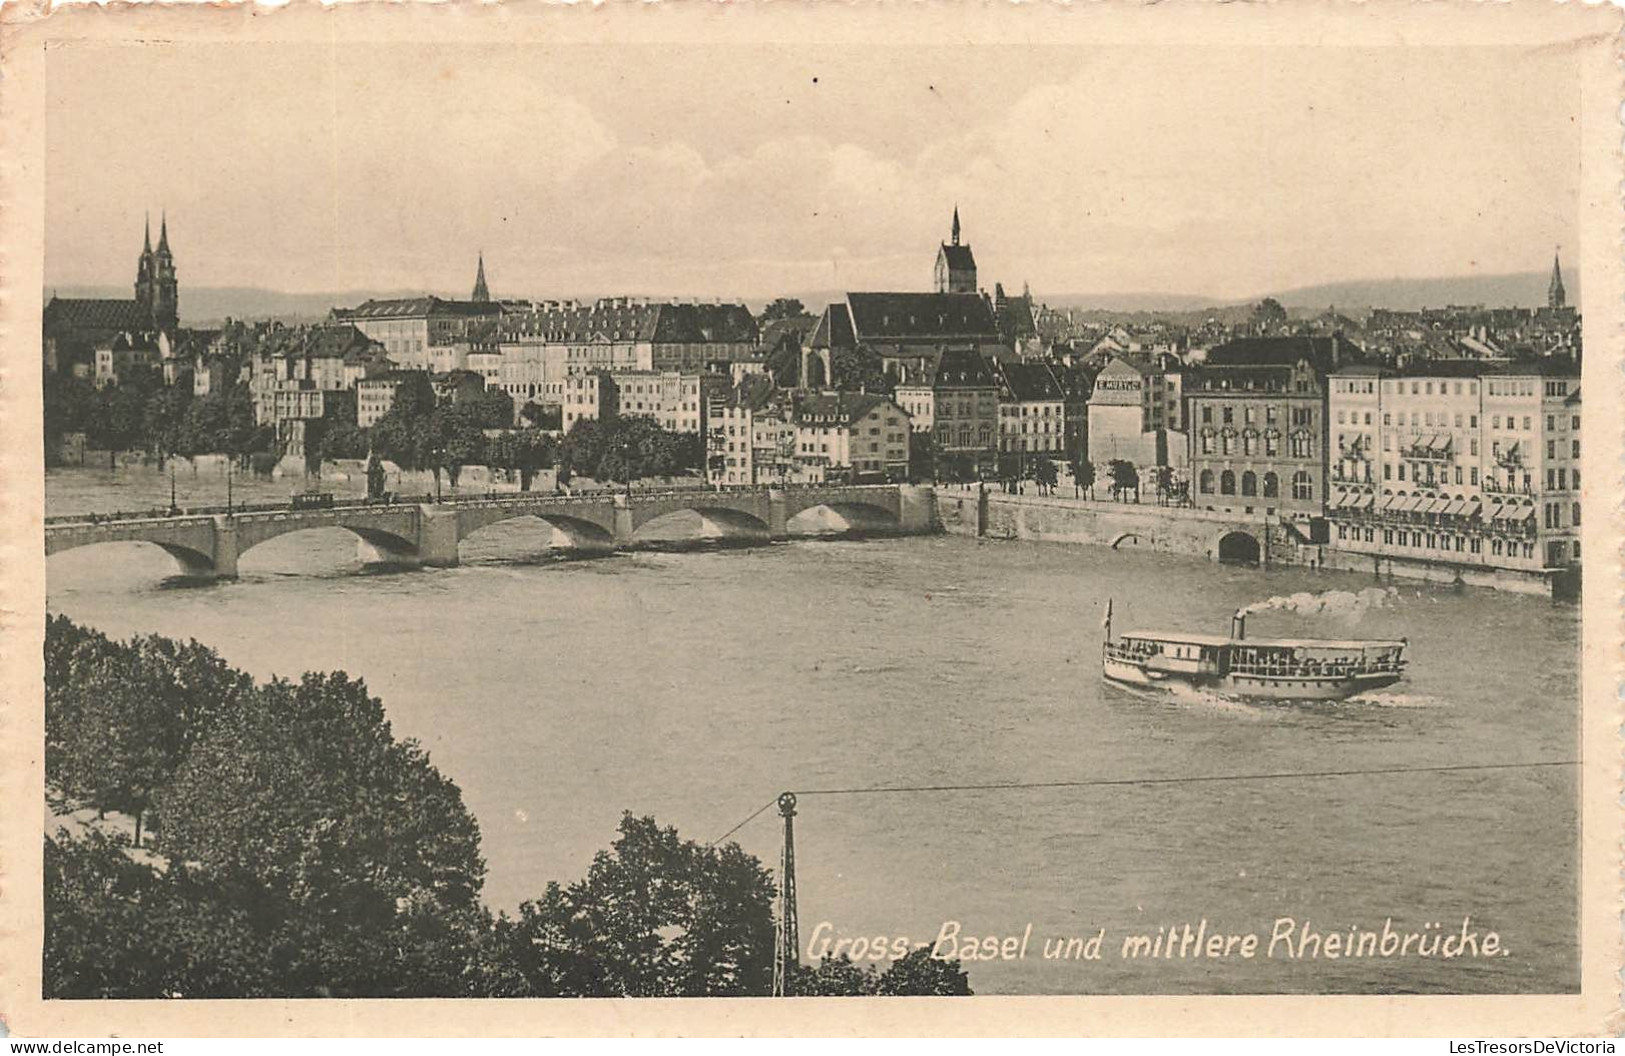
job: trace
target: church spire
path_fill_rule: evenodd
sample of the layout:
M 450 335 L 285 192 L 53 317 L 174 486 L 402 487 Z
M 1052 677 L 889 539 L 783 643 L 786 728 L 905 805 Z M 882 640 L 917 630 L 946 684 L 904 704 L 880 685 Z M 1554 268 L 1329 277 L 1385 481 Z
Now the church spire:
M 1551 278 L 1548 291 L 1548 306 L 1553 309 L 1566 307 L 1566 291 L 1562 279 L 1560 263 L 1560 246 L 1558 251 L 1554 251 L 1554 260 Z
M 144 245 L 143 254 L 151 254 L 152 248 L 150 233 L 150 211 L 145 214 L 144 241 Z
M 167 209 L 161 213 L 161 228 L 160 239 L 158 249 L 159 253 L 169 253 L 169 248 L 167 238 Z
M 956 205 L 953 213 L 951 237 L 951 244 L 956 246 L 960 244 L 961 238 L 961 228 L 958 210 Z
M 471 296 L 471 300 L 478 303 L 485 303 L 490 301 L 490 297 L 483 265 L 483 251 L 481 251 L 478 260 L 477 276 Z

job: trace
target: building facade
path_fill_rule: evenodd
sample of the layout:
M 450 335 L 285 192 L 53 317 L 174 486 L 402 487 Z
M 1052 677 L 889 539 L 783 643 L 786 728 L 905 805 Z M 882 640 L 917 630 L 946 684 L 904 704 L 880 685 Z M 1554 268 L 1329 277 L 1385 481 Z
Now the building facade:
M 1560 569 L 1580 563 L 1580 387 L 1578 366 L 1570 359 L 1551 357 L 1519 362 L 1423 361 L 1401 369 L 1352 368 L 1336 372 L 1329 380 L 1328 413 L 1335 451 L 1328 514 L 1332 524 L 1331 546 L 1350 551 L 1457 564 L 1527 570 Z
M 1305 537 L 1322 542 L 1327 485 L 1326 374 L 1341 354 L 1336 339 L 1284 337 L 1247 339 L 1210 349 L 1204 364 L 1187 378 L 1186 398 L 1190 419 L 1189 452 L 1190 495 L 1199 508 L 1229 512 L 1263 511 L 1312 526 Z
M 1183 471 L 1186 459 L 1182 404 L 1183 377 L 1175 364 L 1144 357 L 1125 354 L 1113 356 L 1096 374 L 1087 403 L 1087 447 L 1089 460 L 1101 467 L 1116 459 L 1126 461 L 1140 468 L 1167 466 Z
M 995 473 L 999 432 L 999 383 L 988 361 L 972 348 L 949 348 L 923 376 L 896 386 L 895 401 L 908 415 L 912 431 L 929 434 L 934 441 L 938 475 L 985 479 Z
M 999 361 L 992 365 L 1000 384 L 999 415 L 999 450 L 1002 455 L 1038 453 L 1055 458 L 1064 456 L 1067 448 L 1066 395 L 1052 368 L 1046 364 Z

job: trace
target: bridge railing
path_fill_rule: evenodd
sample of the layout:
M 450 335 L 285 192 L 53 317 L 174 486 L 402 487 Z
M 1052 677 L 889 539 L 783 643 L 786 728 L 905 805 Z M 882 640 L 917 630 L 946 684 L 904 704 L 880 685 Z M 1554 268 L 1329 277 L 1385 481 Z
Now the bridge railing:
M 301 505 L 296 495 L 285 501 L 223 504 L 51 515 L 44 518 L 46 526 L 160 522 L 179 518 L 266 513 L 366 509 L 422 505 L 499 505 L 529 501 L 570 504 L 592 504 L 627 493 L 622 488 L 604 488 L 564 493 L 490 491 L 482 495 L 399 495 L 391 493 L 383 497 L 334 497 L 330 503 Z M 892 484 L 841 484 L 795 483 L 779 485 L 669 486 L 647 489 L 634 485 L 630 493 L 633 500 L 655 500 L 716 493 L 727 494 L 761 493 L 776 490 L 791 492 L 826 491 L 880 491 L 897 487 Z

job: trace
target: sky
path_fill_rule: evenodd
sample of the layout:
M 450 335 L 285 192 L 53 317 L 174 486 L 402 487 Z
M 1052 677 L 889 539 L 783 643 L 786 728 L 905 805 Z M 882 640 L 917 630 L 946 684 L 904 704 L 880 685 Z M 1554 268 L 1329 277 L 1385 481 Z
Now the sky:
M 394 288 L 466 295 L 481 250 L 494 295 L 542 297 L 613 293 L 758 299 L 803 290 L 926 289 L 956 204 L 985 286 L 1031 284 L 1035 295 L 1154 293 L 1231 299 L 1334 281 L 1541 271 L 1558 244 L 1577 245 L 1579 77 L 1561 49 L 1273 47 L 1244 49 L 834 45 L 517 45 L 81 44 L 54 47 L 48 61 L 46 286 L 131 283 L 145 214 L 167 213 L 181 284 L 308 292 Z

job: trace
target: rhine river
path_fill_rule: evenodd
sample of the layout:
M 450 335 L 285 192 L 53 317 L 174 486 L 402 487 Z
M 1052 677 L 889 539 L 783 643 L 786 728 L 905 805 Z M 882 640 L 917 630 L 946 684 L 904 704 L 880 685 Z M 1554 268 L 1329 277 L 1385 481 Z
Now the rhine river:
M 1265 572 L 1107 549 L 942 537 L 875 540 L 819 539 L 747 548 L 639 552 L 572 562 L 549 553 L 550 532 L 537 521 L 497 525 L 464 542 L 461 568 L 382 575 L 358 571 L 353 539 L 338 528 L 282 536 L 242 556 L 239 582 L 182 589 L 167 555 L 142 543 L 86 548 L 50 558 L 48 607 L 117 636 L 151 632 L 203 641 L 259 678 L 342 667 L 383 699 L 397 736 L 416 738 L 460 788 L 481 827 L 491 907 L 509 911 L 553 881 L 578 880 L 626 811 L 652 815 L 702 843 L 720 836 L 782 790 L 1059 782 L 1573 760 L 1577 758 L 1578 610 L 1536 598 L 1400 583 L 1387 604 L 1352 617 L 1255 614 L 1250 634 L 1410 638 L 1410 676 L 1374 698 L 1309 706 L 1139 694 L 1103 684 L 1098 670 L 1101 608 L 1114 598 L 1117 625 L 1223 632 L 1234 608 L 1278 594 L 1369 587 L 1366 577 L 1292 569 Z M 1033 935 L 1024 960 L 967 963 L 977 993 L 1554 992 L 1577 989 L 1577 771 L 1564 767 L 1248 781 L 801 797 L 796 832 L 802 946 L 826 920 L 832 937 L 934 938 L 946 920 L 977 937 Z M 1269 935 L 1280 916 L 1323 932 L 1394 929 L 1497 932 L 1506 956 L 1472 959 L 1121 959 L 1123 936 L 1206 920 L 1208 933 Z M 169 480 L 150 470 L 65 470 L 46 475 L 49 514 L 168 504 Z M 768 808 L 733 837 L 776 869 L 780 819 Z M 1044 938 L 1094 936 L 1105 929 L 1102 960 L 1044 960 Z M 183 479 L 181 502 L 219 501 L 218 485 Z M 288 494 L 288 482 L 240 484 L 245 501 Z

